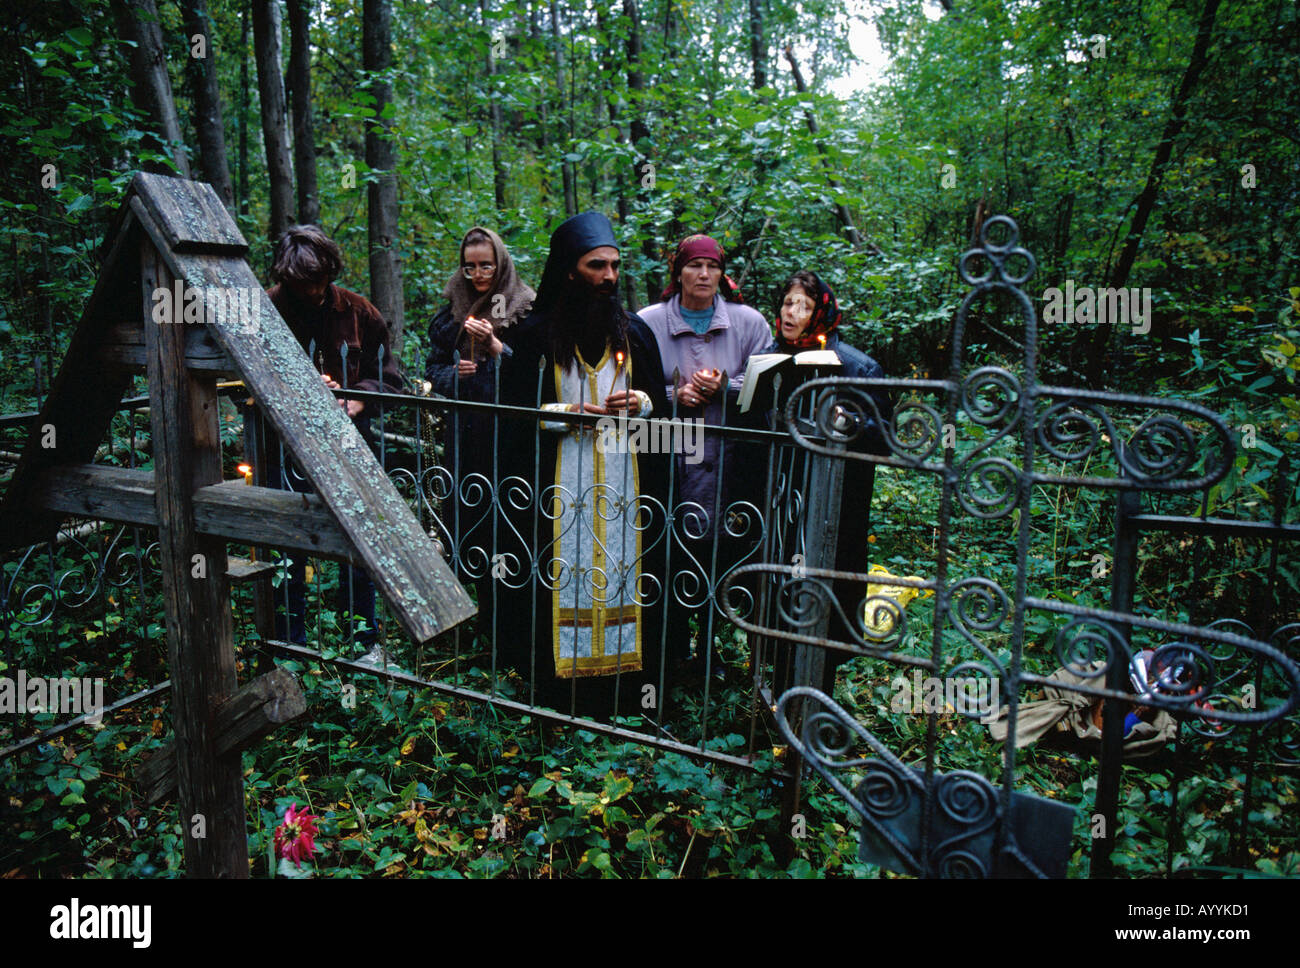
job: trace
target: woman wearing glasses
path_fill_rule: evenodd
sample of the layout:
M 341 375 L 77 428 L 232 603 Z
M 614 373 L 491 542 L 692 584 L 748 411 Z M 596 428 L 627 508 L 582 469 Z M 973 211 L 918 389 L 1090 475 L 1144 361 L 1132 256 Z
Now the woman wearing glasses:
M 437 393 L 447 397 L 491 401 L 494 389 L 496 366 L 503 353 L 509 353 L 501 335 L 527 314 L 534 298 L 534 291 L 519 280 L 512 260 L 499 236 L 491 230 L 476 226 L 467 233 L 461 245 L 460 268 L 448 281 L 443 294 L 448 303 L 432 320 L 429 327 L 429 351 L 426 361 L 425 375 Z M 458 350 L 459 365 L 453 359 Z
M 451 399 L 488 402 L 495 400 L 498 366 L 509 353 L 510 328 L 527 315 L 536 294 L 519 280 L 515 266 L 499 235 L 477 225 L 466 234 L 460 246 L 460 268 L 450 277 L 443 294 L 448 303 L 430 322 L 425 374 L 435 393 Z M 481 412 L 455 411 L 446 414 L 445 450 L 441 466 L 457 489 L 448 502 L 459 507 L 455 522 L 444 516 L 447 532 L 441 536 L 471 578 L 483 578 L 492 550 L 492 498 L 495 491 L 495 442 L 498 430 L 495 416 Z

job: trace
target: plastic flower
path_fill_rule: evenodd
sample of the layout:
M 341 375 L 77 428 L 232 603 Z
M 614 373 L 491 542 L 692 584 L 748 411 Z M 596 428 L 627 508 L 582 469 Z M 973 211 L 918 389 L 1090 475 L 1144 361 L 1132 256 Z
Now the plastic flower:
M 318 832 L 316 822 L 319 818 L 305 811 L 299 811 L 295 802 L 285 813 L 284 822 L 276 828 L 274 836 L 277 854 L 284 859 L 293 860 L 300 868 L 304 859 L 311 860 L 315 850 L 314 839 Z

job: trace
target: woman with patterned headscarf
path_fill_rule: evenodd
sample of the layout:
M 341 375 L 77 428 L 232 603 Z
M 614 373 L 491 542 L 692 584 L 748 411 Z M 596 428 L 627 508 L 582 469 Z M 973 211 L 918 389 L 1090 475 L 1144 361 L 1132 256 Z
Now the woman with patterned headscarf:
M 492 402 L 497 392 L 497 368 L 511 353 L 509 345 L 515 325 L 527 315 L 536 294 L 519 279 L 513 261 L 500 237 L 490 230 L 476 225 L 465 236 L 460 247 L 460 266 L 449 279 L 442 295 L 449 303 L 430 321 L 425 374 L 436 394 L 453 399 Z M 456 532 L 443 535 L 462 563 L 480 558 L 466 555 L 471 546 L 481 546 L 491 553 L 491 515 L 487 513 L 494 487 L 495 418 L 488 414 L 456 411 L 447 415 L 446 447 L 441 467 L 454 477 L 458 492 L 452 500 L 460 510 Z M 449 533 L 454 525 L 446 520 Z
M 843 318 L 833 292 L 814 272 L 800 270 L 787 279 L 776 305 L 778 316 L 775 339 L 762 353 L 792 353 L 821 349 L 836 353 L 842 368 L 833 375 L 848 378 L 883 378 L 885 374 L 880 364 L 865 353 L 843 341 L 838 333 Z M 836 570 L 866 573 L 868 562 L 868 540 L 875 465 L 858 459 L 846 461 L 838 518 L 838 541 L 835 564 Z M 860 409 L 868 422 L 863 427 L 847 429 L 850 449 L 884 455 L 890 452 L 883 429 L 892 419 L 892 402 L 883 388 L 866 391 L 875 409 L 863 402 Z M 845 616 L 861 615 L 866 582 L 836 581 L 833 587 Z M 820 685 L 829 696 L 833 688 L 835 667 L 849 657 L 844 653 L 826 649 L 825 681 Z M 861 631 L 845 627 L 833 610 L 828 636 L 838 641 L 855 642 Z M 791 480 L 801 479 L 801 474 L 791 473 Z
M 533 290 L 519 280 L 513 261 L 500 237 L 489 229 L 476 226 L 465 235 L 460 248 L 460 266 L 447 282 L 442 296 L 449 302 L 432 320 L 429 327 L 429 351 L 426 361 L 426 378 L 432 382 L 434 391 L 444 396 L 487 401 L 492 400 L 497 362 L 508 351 L 506 332 L 528 313 L 535 295 Z M 453 363 L 453 353 L 460 351 L 459 365 Z

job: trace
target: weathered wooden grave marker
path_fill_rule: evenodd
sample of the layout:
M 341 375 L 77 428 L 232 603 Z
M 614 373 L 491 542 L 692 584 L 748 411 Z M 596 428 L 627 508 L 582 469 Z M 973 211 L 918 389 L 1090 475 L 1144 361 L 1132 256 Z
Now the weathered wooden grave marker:
M 189 876 L 246 877 L 248 862 L 239 748 L 304 709 L 295 681 L 275 671 L 239 689 L 235 670 L 226 545 L 231 539 L 363 564 L 407 633 L 421 644 L 473 615 L 475 607 L 314 368 L 245 261 L 248 245 L 209 185 L 155 175 L 137 174 L 107 236 L 101 273 L 0 509 L 0 531 L 8 548 L 48 539 L 68 514 L 159 528 L 175 734 L 174 746 L 153 758 L 141 779 L 154 800 L 177 786 Z M 216 380 L 226 373 L 241 378 L 317 494 L 305 495 L 222 480 Z M 133 470 L 89 464 L 135 371 L 147 371 L 156 470 Z M 45 426 L 54 426 L 55 447 L 41 446 Z

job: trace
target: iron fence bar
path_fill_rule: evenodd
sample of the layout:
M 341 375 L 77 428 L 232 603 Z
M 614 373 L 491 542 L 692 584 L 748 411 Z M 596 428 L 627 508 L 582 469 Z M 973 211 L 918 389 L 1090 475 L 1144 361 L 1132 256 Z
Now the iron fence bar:
M 1235 850 L 1230 851 L 1238 866 L 1245 866 L 1248 862 L 1246 850 L 1246 836 L 1253 797 L 1252 792 L 1256 766 L 1260 751 L 1262 726 L 1250 724 L 1247 745 L 1245 775 L 1242 793 L 1241 808 L 1235 833 Z M 1262 695 L 1263 681 L 1263 660 L 1261 656 L 1254 663 L 1254 689 L 1257 696 Z
M 718 444 L 717 459 L 714 469 L 713 497 L 710 520 L 712 539 L 710 543 L 710 564 L 705 584 L 709 591 L 710 600 L 701 620 L 701 647 L 703 656 L 704 676 L 703 700 L 700 717 L 700 744 L 707 742 L 709 701 L 712 684 L 715 615 L 717 595 L 719 543 L 722 537 L 722 494 L 726 444 L 725 440 L 720 440 Z M 728 377 L 724 371 L 721 378 L 721 402 L 723 418 L 725 424 Z
M 1183 772 L 1185 749 L 1185 721 L 1180 718 L 1176 720 L 1175 744 L 1173 766 L 1173 776 L 1170 783 L 1166 843 L 1166 878 L 1173 877 L 1174 851 L 1182 845 L 1181 829 L 1178 824 L 1179 796 Z
M 1101 815 L 1103 826 L 1100 836 L 1094 836 L 1091 853 L 1090 877 L 1107 878 L 1113 875 L 1112 853 L 1115 844 L 1120 778 L 1123 757 L 1124 713 L 1121 700 L 1113 695 L 1105 700 L 1102 727 L 1102 747 L 1097 791 L 1095 797 L 1095 812 Z M 1140 507 L 1140 495 L 1135 491 L 1124 491 L 1117 500 L 1112 576 L 1111 611 L 1120 614 L 1132 612 L 1137 548 L 1140 540 L 1140 534 L 1130 526 L 1129 519 Z M 1107 664 L 1106 687 L 1116 693 L 1124 692 L 1128 683 L 1128 663 L 1116 661 Z M 1125 641 L 1131 641 L 1131 625 L 1120 623 L 1115 626 Z
M 529 673 L 530 703 L 536 703 L 537 689 L 537 654 L 536 631 L 537 626 L 540 568 L 540 556 L 535 552 L 538 547 L 540 520 L 543 504 L 540 470 L 541 464 L 541 422 L 539 418 L 533 424 L 532 458 L 533 468 L 531 497 L 536 506 L 532 519 L 531 545 L 529 551 L 531 579 L 529 583 L 530 595 L 530 613 L 529 636 L 531 643 L 529 650 Z M 545 356 L 538 359 L 538 372 L 534 398 L 536 408 L 540 409 L 546 371 Z M 551 593 L 558 596 L 560 592 L 557 588 Z
M 783 798 L 783 823 L 789 828 L 793 816 L 801 809 L 804 776 L 810 768 L 794 743 L 790 745 L 789 766 L 793 775 Z M 812 504 L 811 476 L 813 456 L 800 462 L 797 453 L 791 452 L 791 482 L 793 487 L 795 473 L 801 475 L 802 492 L 810 497 L 805 509 Z M 793 433 L 798 421 L 806 421 L 811 395 L 796 402 L 792 393 L 782 417 L 787 429 Z M 792 547 L 807 551 L 809 514 L 798 514 L 793 521 Z M 786 660 L 786 668 L 790 677 L 786 688 L 801 688 L 799 681 L 799 646 L 794 646 Z M 799 721 L 794 724 L 796 734 L 802 729 L 803 714 L 808 706 L 807 700 L 792 705 L 792 717 Z M 814 645 L 826 636 L 805 636 Z M 779 388 L 773 392 L 776 400 L 779 393 Z M 798 642 L 800 637 L 786 635 Z
M 1186 755 L 1188 725 L 1186 720 L 1180 717 L 1176 721 L 1173 772 L 1169 790 L 1168 821 L 1168 833 L 1166 837 L 1166 877 L 1172 877 L 1175 851 L 1183 845 L 1184 839 L 1178 826 L 1179 807 Z M 1187 614 L 1194 622 L 1200 607 L 1200 601 L 1194 592 L 1202 585 L 1204 561 L 1197 548 L 1201 535 L 1191 532 L 1191 545 L 1192 581 L 1188 591 L 1192 600 L 1187 603 Z M 1192 519 L 1196 522 L 1205 521 L 1210 488 L 1207 484 L 1200 492 L 1198 516 Z M 1135 527 L 1143 528 L 1141 521 L 1148 515 L 1141 513 L 1131 516 L 1130 521 Z M 1170 529 L 1178 534 L 1179 529 Z
M 1235 864 L 1243 867 L 1248 861 L 1246 841 L 1253 796 L 1253 784 L 1264 728 L 1251 724 L 1247 744 L 1246 769 L 1242 795 L 1242 804 L 1235 836 Z M 1278 557 L 1281 537 L 1273 536 L 1270 541 L 1269 563 L 1265 585 L 1269 591 L 1268 602 L 1262 595 L 1252 598 L 1255 614 L 1251 625 L 1257 635 L 1263 628 L 1276 591 Z M 1289 470 L 1289 457 L 1285 454 L 1279 463 L 1274 483 L 1273 504 L 1273 525 L 1280 526 L 1288 501 L 1287 477 Z M 1254 696 L 1261 697 L 1263 693 L 1263 656 L 1254 662 Z M 1295 533 L 1300 537 L 1300 526 L 1295 526 Z
M 170 690 L 170 679 L 157 684 L 118 700 L 104 707 L 102 711 L 92 711 L 61 724 L 51 727 L 40 733 L 0 750 L 0 761 L 71 730 L 85 725 L 93 718 L 101 714 L 106 716 L 166 691 Z
M 751 679 L 750 726 L 748 742 L 749 754 L 753 754 L 757 732 L 759 706 L 762 704 L 765 720 L 770 719 L 768 712 L 774 713 L 775 709 L 762 694 L 761 680 L 767 665 L 768 637 L 763 634 L 747 634 L 747 640 L 750 646 Z M 776 527 L 772 517 L 773 493 L 776 471 L 776 448 L 770 444 L 767 449 L 767 470 L 765 482 L 763 505 L 760 521 L 762 527 L 760 560 L 770 560 Z M 760 624 L 766 624 L 769 614 L 769 582 L 761 581 L 758 585 L 758 595 L 753 604 L 754 615 Z M 773 678 L 777 674 L 774 661 Z
M 605 416 L 596 414 L 561 411 L 538 413 L 538 408 L 482 401 L 456 399 L 434 395 L 428 397 L 355 389 L 346 392 L 347 399 L 383 403 L 399 408 L 404 407 L 497 415 L 503 417 L 597 425 Z M 790 444 L 790 437 L 783 432 L 713 424 L 699 424 L 702 432 L 739 441 L 766 443 Z M 870 381 L 872 385 L 883 384 L 942 383 L 938 381 L 914 381 L 877 379 Z M 341 388 L 330 391 L 338 398 L 345 394 Z M 651 415 L 647 422 L 656 422 L 662 419 Z M 913 464 L 903 463 L 897 466 L 913 468 Z M 877 462 L 887 462 L 887 458 L 876 457 Z
M 497 643 L 498 639 L 500 601 L 498 585 L 495 576 L 497 560 L 495 556 L 500 553 L 500 490 L 501 482 L 499 413 L 494 409 L 492 416 L 493 449 L 492 458 L 493 463 L 492 492 L 488 506 L 492 514 L 492 544 L 493 554 L 488 562 L 488 572 L 489 586 L 479 585 L 481 595 L 486 590 L 492 601 L 490 637 L 492 644 L 492 679 L 495 689 L 498 655 Z M 500 382 L 502 367 L 500 358 L 494 367 L 493 388 L 493 402 L 500 405 Z M 479 616 L 483 612 L 480 606 Z
M 713 762 L 776 778 L 788 778 L 788 774 L 778 769 L 769 769 L 750 758 L 705 749 L 671 739 L 663 739 L 626 728 L 507 699 L 442 681 L 425 679 L 392 667 L 385 669 L 360 664 L 352 660 L 327 656 L 316 650 L 279 641 L 270 641 L 262 647 L 278 654 L 346 669 L 354 673 L 368 675 L 418 688 L 424 688 L 455 697 L 485 704 L 522 716 L 534 717 L 682 755 L 697 761 Z
M 461 549 L 461 516 L 459 508 L 462 497 L 460 489 L 463 482 L 460 468 L 464 458 L 462 444 L 464 437 L 461 426 L 461 410 L 452 409 L 451 427 L 445 448 L 450 449 L 452 456 L 452 476 L 449 494 L 450 504 L 444 506 L 443 518 L 450 516 L 450 522 L 444 521 L 443 526 L 449 530 L 452 567 L 459 573 L 467 573 Z M 453 633 L 453 679 L 459 682 L 462 650 L 462 625 L 458 624 Z M 453 398 L 460 399 L 460 352 L 458 346 L 452 353 L 452 384 Z
M 1300 541 L 1300 523 L 1292 524 L 1232 519 L 1137 513 L 1130 518 L 1130 525 L 1140 531 L 1152 531 L 1189 534 L 1194 535 L 1231 536 L 1274 541 Z
M 16 427 L 20 428 L 32 424 L 40 415 L 40 410 L 35 411 L 24 411 L 0 415 L 0 431 Z M 149 398 L 148 394 L 122 398 L 117 407 L 118 412 L 139 410 L 145 413 L 149 410 Z M 218 394 L 230 396 L 238 394 L 240 381 L 236 381 L 232 384 L 218 384 Z M 400 395 L 389 395 L 397 397 L 401 399 Z
M 665 547 L 664 551 L 665 571 L 661 587 L 663 619 L 660 623 L 660 665 L 656 696 L 658 702 L 656 713 L 662 718 L 666 718 L 669 699 L 667 688 L 668 650 L 668 635 L 671 622 L 673 594 L 672 583 L 672 561 L 676 528 L 676 462 L 674 458 L 667 461 L 668 477 L 664 511 Z M 680 370 L 674 367 L 672 378 L 673 392 L 668 396 L 669 418 L 675 421 L 678 414 L 678 403 L 676 389 L 680 382 Z

